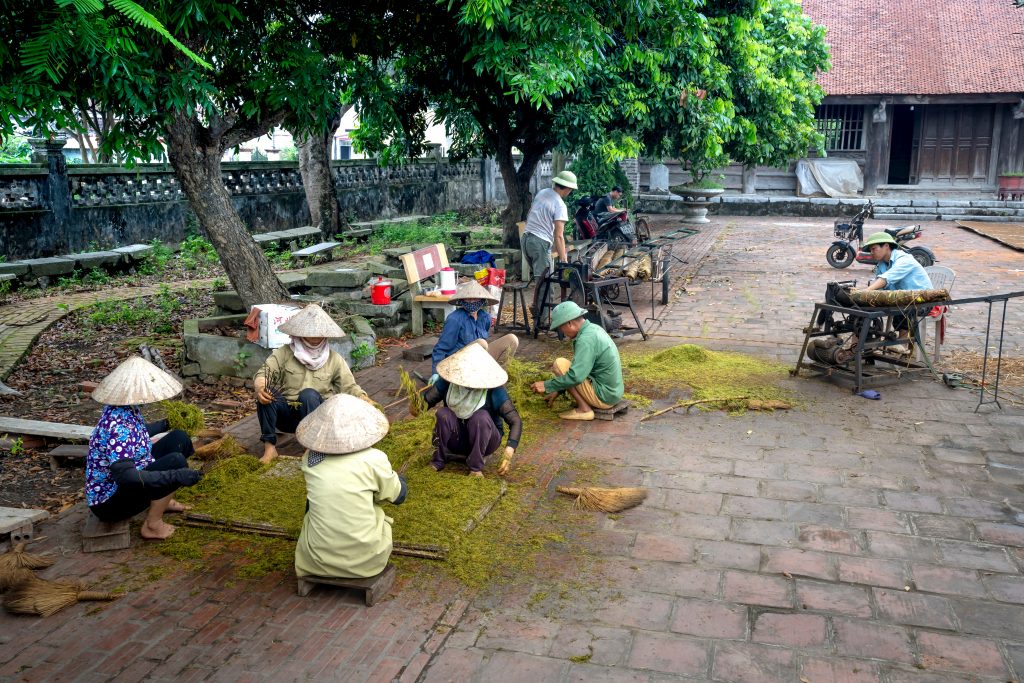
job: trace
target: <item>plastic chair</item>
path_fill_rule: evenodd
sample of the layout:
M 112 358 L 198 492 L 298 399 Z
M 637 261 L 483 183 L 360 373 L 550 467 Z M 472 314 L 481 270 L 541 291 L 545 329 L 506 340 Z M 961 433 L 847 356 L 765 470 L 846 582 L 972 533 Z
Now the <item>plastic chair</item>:
M 941 312 L 936 316 L 928 316 L 920 320 L 918 326 L 918 335 L 923 348 L 927 335 L 927 328 L 926 324 L 930 321 L 934 321 L 934 331 L 935 341 L 932 362 L 938 362 L 941 357 L 941 344 L 943 340 L 943 334 L 944 320 L 946 311 L 944 307 L 939 306 Z M 947 267 L 934 265 L 925 268 L 934 289 L 946 289 L 951 295 L 956 276 L 956 272 Z

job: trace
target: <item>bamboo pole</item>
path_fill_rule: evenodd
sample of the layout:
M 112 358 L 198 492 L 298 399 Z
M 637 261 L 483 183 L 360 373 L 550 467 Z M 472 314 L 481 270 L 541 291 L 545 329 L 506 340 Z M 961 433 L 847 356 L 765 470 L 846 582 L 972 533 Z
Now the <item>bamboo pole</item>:
M 717 398 L 689 401 L 685 401 L 679 402 L 667 408 L 656 411 L 645 416 L 640 421 L 642 422 L 682 407 L 686 407 L 688 412 L 689 408 L 695 405 L 710 403 L 717 403 L 730 401 L 745 400 L 750 396 L 738 396 L 734 397 Z

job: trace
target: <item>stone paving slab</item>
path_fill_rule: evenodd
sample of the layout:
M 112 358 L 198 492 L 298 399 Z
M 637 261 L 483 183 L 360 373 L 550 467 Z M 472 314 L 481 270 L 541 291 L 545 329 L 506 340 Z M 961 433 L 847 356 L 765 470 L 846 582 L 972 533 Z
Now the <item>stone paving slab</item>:
M 648 486 L 648 502 L 618 515 L 598 515 L 564 533 L 577 536 L 593 553 L 584 561 L 553 540 L 542 561 L 548 570 L 540 577 L 468 592 L 442 578 L 430 590 L 414 589 L 405 574 L 388 600 L 368 610 L 355 597 L 329 591 L 299 600 L 290 571 L 247 583 L 233 580 L 232 558 L 214 561 L 208 573 L 166 576 L 95 612 L 82 604 L 40 621 L 0 615 L 0 676 L 17 680 L 120 680 L 583 681 L 847 682 L 1012 681 L 1024 675 L 1024 495 L 1013 473 L 1020 463 L 1024 411 L 1012 405 L 975 412 L 976 396 L 921 378 L 884 387 L 882 401 L 865 401 L 842 388 L 816 379 L 786 379 L 803 404 L 797 411 L 729 416 L 716 412 L 669 414 L 641 423 L 639 410 L 611 422 L 568 425 L 548 444 L 522 459 L 589 458 L 601 464 L 603 483 Z M 686 243 L 680 282 L 686 288 L 663 318 L 650 346 L 692 341 L 792 363 L 812 303 L 838 274 L 823 262 L 831 220 L 719 218 Z M 1018 288 L 1024 259 L 930 224 L 925 231 L 943 262 L 958 270 L 957 294 Z M 98 583 L 120 563 L 141 561 L 131 550 L 98 557 L 77 553 L 81 508 L 43 528 L 62 559 L 46 576 L 68 574 Z M 965 307 L 951 315 L 950 345 L 976 349 L 985 314 Z M 356 379 L 379 401 L 394 391 L 394 367 L 359 372 Z M 549 509 L 558 479 L 536 475 L 539 509 Z M 1021 340 L 1018 312 L 1009 311 L 1007 350 L 1019 355 Z M 562 348 L 545 339 L 524 341 L 520 352 L 547 355 Z

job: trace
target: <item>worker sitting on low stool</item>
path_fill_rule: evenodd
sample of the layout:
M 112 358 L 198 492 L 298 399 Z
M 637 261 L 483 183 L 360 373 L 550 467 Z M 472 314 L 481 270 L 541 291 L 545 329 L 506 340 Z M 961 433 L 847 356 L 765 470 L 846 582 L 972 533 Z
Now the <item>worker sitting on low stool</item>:
M 550 328 L 560 332 L 573 341 L 573 359 L 557 358 L 552 366 L 556 377 L 550 380 L 534 382 L 531 386 L 536 393 L 545 394 L 550 406 L 559 391 L 568 391 L 576 403 L 574 408 L 559 415 L 561 419 L 590 421 L 594 419 L 593 409 L 610 409 L 621 400 L 624 392 L 620 357 L 616 346 L 605 330 L 585 319 L 586 311 L 573 301 L 559 303 L 552 311 Z

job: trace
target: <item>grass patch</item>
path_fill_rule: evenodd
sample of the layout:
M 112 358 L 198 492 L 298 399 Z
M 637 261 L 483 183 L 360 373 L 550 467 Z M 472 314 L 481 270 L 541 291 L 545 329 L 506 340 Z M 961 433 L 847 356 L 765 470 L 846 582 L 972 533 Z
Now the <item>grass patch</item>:
M 788 374 L 788 368 L 780 364 L 761 360 L 739 353 L 711 351 L 693 344 L 684 344 L 659 351 L 649 352 L 623 352 L 622 357 L 624 379 L 632 391 L 644 395 L 665 396 L 673 389 L 690 387 L 693 400 L 747 396 L 752 399 L 793 401 L 792 395 L 777 384 Z M 745 400 L 729 404 L 731 410 L 742 410 L 745 406 Z

